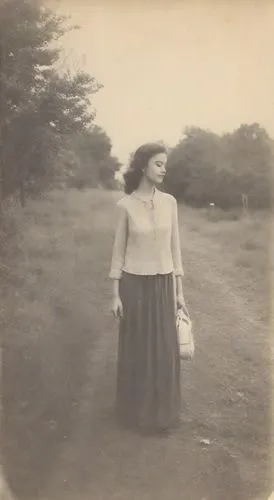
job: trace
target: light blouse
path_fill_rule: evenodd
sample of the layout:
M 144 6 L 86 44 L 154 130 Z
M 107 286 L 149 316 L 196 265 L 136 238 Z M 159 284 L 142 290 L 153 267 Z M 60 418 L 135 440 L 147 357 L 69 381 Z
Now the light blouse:
M 142 198 L 135 192 L 120 199 L 117 204 L 118 216 L 118 222 L 115 235 L 109 277 L 113 279 L 120 279 L 122 275 L 123 271 L 134 274 L 141 275 L 167 274 L 173 272 L 175 276 L 184 276 L 184 271 L 182 266 L 180 240 L 178 222 L 178 214 L 177 201 L 173 196 L 155 189 L 153 196 L 149 201 Z

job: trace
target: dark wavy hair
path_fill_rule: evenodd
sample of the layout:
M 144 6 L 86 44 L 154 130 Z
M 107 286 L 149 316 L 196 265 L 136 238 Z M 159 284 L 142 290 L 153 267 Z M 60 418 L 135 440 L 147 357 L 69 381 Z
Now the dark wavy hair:
M 128 170 L 123 174 L 124 180 L 124 190 L 126 194 L 130 194 L 138 188 L 140 184 L 141 180 L 143 176 L 143 171 L 147 166 L 150 159 L 154 156 L 158 154 L 163 153 L 167 154 L 167 149 L 163 144 L 157 143 L 152 142 L 150 143 L 146 143 L 140 146 L 135 152 L 131 158 Z

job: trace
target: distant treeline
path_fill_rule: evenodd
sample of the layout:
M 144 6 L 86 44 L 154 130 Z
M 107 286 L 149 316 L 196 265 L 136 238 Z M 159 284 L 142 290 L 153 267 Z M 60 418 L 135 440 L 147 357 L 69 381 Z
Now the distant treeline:
M 197 127 L 188 127 L 178 145 L 172 149 L 169 158 L 168 170 L 165 184 L 168 191 L 175 195 L 177 199 L 199 207 L 214 203 L 223 209 L 240 206 L 243 199 L 247 197 L 249 206 L 253 208 L 267 208 L 271 205 L 273 165 L 273 141 L 269 136 L 264 128 L 255 123 L 250 125 L 244 124 L 232 133 L 228 133 L 221 136 Z

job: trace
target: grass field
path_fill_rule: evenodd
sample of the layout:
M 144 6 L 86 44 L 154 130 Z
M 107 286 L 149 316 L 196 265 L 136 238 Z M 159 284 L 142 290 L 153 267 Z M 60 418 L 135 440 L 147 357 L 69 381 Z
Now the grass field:
M 269 255 L 270 215 L 256 213 L 239 220 L 220 211 L 211 218 L 206 211 L 180 206 L 182 247 L 185 269 L 185 296 L 194 321 L 196 345 L 195 361 L 182 365 L 182 379 L 184 407 L 182 428 L 166 439 L 139 437 L 116 427 L 112 417 L 115 386 L 117 327 L 109 313 L 111 287 L 107 277 L 110 262 L 115 203 L 120 194 L 96 190 L 80 191 L 72 190 L 51 192 L 39 201 L 30 201 L 24 210 L 10 209 L 6 223 L 13 234 L 5 253 L 5 267 L 1 265 L 2 282 L 1 327 L 3 334 L 2 427 L 3 463 L 6 475 L 17 497 L 32 500 L 66 499 L 93 500 L 238 500 L 266 499 L 273 487 L 271 483 L 272 470 L 270 453 L 271 433 L 271 411 L 270 277 L 272 270 Z

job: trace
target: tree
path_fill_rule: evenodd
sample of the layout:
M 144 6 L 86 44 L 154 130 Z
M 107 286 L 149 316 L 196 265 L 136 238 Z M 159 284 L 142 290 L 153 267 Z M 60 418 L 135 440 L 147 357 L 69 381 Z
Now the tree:
M 117 187 L 117 183 L 115 177 L 116 172 L 118 172 L 122 165 L 119 161 L 115 156 L 110 155 L 110 156 L 101 162 L 100 169 L 100 173 L 99 177 L 101 185 L 103 185 L 105 188 L 114 189 Z
M 231 134 L 227 134 L 222 138 L 223 148 L 223 170 L 226 174 L 226 184 L 224 181 L 224 176 L 220 176 L 219 187 L 219 193 L 223 193 L 222 196 L 227 192 L 228 196 L 228 203 L 236 205 L 240 204 L 242 194 L 247 195 L 251 205 L 255 208 L 261 208 L 269 206 L 271 194 L 270 191 L 270 179 L 272 160 L 272 154 L 271 150 L 270 139 L 265 129 L 255 123 L 250 125 L 243 124 Z
M 209 131 L 205 131 L 197 127 L 189 127 L 185 129 L 183 138 L 173 150 L 169 158 L 169 165 L 166 183 L 168 187 L 178 198 L 183 199 L 188 203 L 203 204 L 209 199 L 214 198 L 215 188 L 215 177 L 219 159 L 219 148 L 220 138 L 215 134 Z
M 172 151 L 169 160 L 169 165 L 166 183 L 167 189 L 180 199 L 197 206 L 203 206 L 213 202 L 223 208 L 240 206 L 242 202 L 242 195 L 247 195 L 250 207 L 259 208 L 269 207 L 271 200 L 270 184 L 271 169 L 273 162 L 273 152 L 270 139 L 265 129 L 256 123 L 249 125 L 244 124 L 232 133 L 220 136 L 196 127 L 185 128 L 184 136 Z
M 70 139 L 70 149 L 75 152 L 74 160 L 70 165 L 70 185 L 82 187 L 103 185 L 104 187 L 111 188 L 116 186 L 114 179 L 114 173 L 120 166 L 119 160 L 111 155 L 112 146 L 110 138 L 102 128 L 96 125 L 92 125 L 83 132 L 72 135 Z
M 56 165 L 54 160 L 67 134 L 83 131 L 94 121 L 95 114 L 90 108 L 91 98 L 101 87 L 94 78 L 82 71 L 78 71 L 73 75 L 68 71 L 61 73 L 55 69 L 61 50 L 53 46 L 66 31 L 73 28 L 65 25 L 67 18 L 57 15 L 36 0 L 6 0 L 0 5 L 1 35 L 0 45 L 1 50 L 0 81 L 2 101 L 1 106 L 1 162 L 2 198 L 19 189 L 23 192 L 27 186 L 43 179 L 47 181 L 54 172 Z

